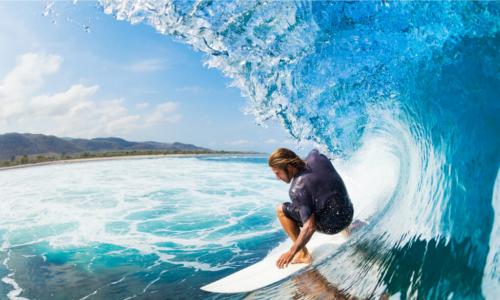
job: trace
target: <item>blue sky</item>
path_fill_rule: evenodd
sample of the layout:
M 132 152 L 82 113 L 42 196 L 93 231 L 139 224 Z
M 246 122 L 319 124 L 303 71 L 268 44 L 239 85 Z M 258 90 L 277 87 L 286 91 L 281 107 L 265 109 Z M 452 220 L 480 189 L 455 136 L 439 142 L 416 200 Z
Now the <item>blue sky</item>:
M 13 132 L 28 132 L 87 138 L 109 136 L 117 136 L 136 141 L 184 142 L 219 150 L 251 150 L 269 152 L 278 147 L 287 147 L 304 154 L 310 147 L 300 150 L 276 121 L 266 122 L 267 128 L 255 124 L 253 116 L 243 114 L 247 101 L 235 87 L 229 87 L 230 80 L 223 77 L 220 71 L 203 66 L 203 54 L 195 51 L 189 46 L 176 41 L 171 37 L 159 34 L 153 28 L 143 24 L 132 25 L 124 21 L 118 21 L 102 12 L 95 2 L 80 2 L 76 4 L 56 2 L 50 7 L 44 2 L 0 2 L 0 101 L 0 133 Z

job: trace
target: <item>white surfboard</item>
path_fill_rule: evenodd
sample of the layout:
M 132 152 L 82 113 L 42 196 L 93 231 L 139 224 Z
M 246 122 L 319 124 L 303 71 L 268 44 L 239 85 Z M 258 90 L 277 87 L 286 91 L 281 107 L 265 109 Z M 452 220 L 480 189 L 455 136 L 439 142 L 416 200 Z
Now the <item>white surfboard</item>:
M 261 261 L 228 276 L 200 288 L 205 291 L 219 293 L 242 293 L 256 290 L 272 284 L 284 279 L 301 270 L 310 265 L 308 264 L 289 264 L 287 268 L 280 269 L 275 265 L 280 255 L 288 251 L 291 245 L 291 241 L 289 240 L 272 251 Z M 333 249 L 344 243 L 347 239 L 340 234 L 332 235 L 328 235 L 316 232 L 307 244 L 307 247 L 313 259 L 313 264 L 319 262 L 327 256 L 331 254 Z

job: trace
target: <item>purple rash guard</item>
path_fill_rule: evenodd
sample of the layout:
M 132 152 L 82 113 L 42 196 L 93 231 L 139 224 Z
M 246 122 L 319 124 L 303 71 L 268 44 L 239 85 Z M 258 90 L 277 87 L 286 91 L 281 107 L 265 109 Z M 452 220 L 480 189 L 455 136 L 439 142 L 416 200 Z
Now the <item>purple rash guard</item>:
M 328 158 L 317 150 L 313 149 L 305 158 L 306 168 L 295 175 L 291 182 L 289 193 L 290 198 L 292 202 L 283 203 L 283 209 L 287 217 L 294 219 L 301 226 L 306 222 L 313 213 L 315 214 L 317 231 L 332 234 L 336 233 L 344 229 L 351 223 L 353 215 L 353 208 L 343 181 Z

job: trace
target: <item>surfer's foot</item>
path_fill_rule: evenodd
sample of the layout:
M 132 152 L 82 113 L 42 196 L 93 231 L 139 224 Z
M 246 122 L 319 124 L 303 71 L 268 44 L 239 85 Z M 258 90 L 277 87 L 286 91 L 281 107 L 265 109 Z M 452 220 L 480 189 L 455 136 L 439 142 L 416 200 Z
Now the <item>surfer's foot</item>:
M 304 254 L 300 252 L 296 254 L 291 262 L 293 264 L 302 263 L 311 264 L 312 260 L 312 258 L 310 254 L 309 253 L 305 254 Z

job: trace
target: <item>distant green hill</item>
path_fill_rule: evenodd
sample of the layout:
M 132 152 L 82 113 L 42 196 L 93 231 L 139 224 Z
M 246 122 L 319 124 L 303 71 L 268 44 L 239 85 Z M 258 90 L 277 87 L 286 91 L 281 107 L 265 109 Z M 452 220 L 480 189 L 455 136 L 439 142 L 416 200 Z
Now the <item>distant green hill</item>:
M 149 141 L 143 142 L 133 142 L 114 137 L 104 138 L 84 139 L 62 138 L 40 134 L 33 134 L 7 133 L 0 136 L 0 160 L 12 160 L 19 156 L 48 155 L 73 155 L 85 152 L 94 153 L 110 151 L 118 152 L 121 151 L 168 151 L 198 151 L 209 152 L 214 150 L 206 148 L 198 147 L 194 145 L 175 142 L 173 143 L 162 143 Z

